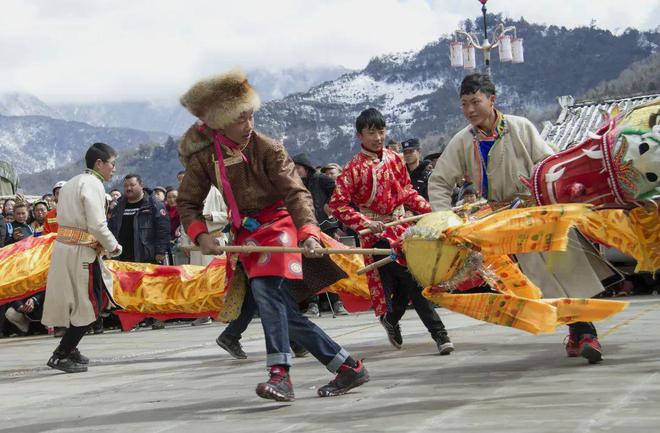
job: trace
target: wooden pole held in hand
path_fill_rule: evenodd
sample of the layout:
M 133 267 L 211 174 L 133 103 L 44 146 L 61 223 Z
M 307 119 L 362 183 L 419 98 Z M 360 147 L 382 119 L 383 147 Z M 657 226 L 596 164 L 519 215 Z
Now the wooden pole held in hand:
M 272 253 L 304 253 L 306 249 L 298 247 L 255 246 L 235 245 L 216 246 L 218 252 L 224 252 L 245 254 L 265 252 Z M 323 254 L 348 254 L 371 255 L 390 255 L 391 249 L 371 248 L 321 248 L 314 251 Z M 199 246 L 181 246 L 180 249 L 186 251 L 200 251 Z
M 413 222 L 417 221 L 426 215 L 427 214 L 419 214 L 421 215 L 416 215 L 392 221 L 388 223 L 384 224 L 385 228 L 394 226 L 406 223 Z M 372 232 L 371 231 L 370 229 L 363 229 L 358 232 L 359 235 L 363 236 Z
M 388 256 L 360 269 L 356 272 L 358 276 L 359 275 L 362 275 L 370 271 L 386 265 L 394 261 L 396 259 L 392 258 L 394 257 Z

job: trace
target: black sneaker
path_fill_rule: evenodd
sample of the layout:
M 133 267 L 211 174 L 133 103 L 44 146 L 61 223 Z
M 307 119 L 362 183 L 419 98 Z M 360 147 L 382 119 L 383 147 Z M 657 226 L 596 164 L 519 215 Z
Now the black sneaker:
M 330 382 L 326 385 L 318 389 L 317 393 L 321 397 L 325 397 L 336 396 L 344 394 L 350 390 L 363 384 L 369 381 L 369 375 L 366 368 L 364 366 L 362 360 L 358 360 L 358 364 L 356 368 L 353 368 L 345 364 L 342 364 L 339 369 L 337 376 Z
M 57 355 L 53 354 L 46 364 L 50 367 L 67 373 L 72 373 L 87 372 L 88 368 L 86 365 L 76 362 L 70 358 L 61 358 Z
M 68 357 L 68 358 L 77 363 L 85 365 L 89 364 L 89 359 L 85 356 L 81 354 L 78 348 L 74 348 L 70 353 Z
M 448 355 L 455 350 L 454 346 L 451 342 L 447 334 L 441 334 L 434 338 L 440 355 Z
M 396 349 L 401 349 L 402 343 L 402 337 L 400 328 L 399 324 L 393 325 L 386 320 L 385 315 L 379 317 L 380 324 L 385 328 L 387 333 L 389 341 Z
M 243 350 L 241 345 L 239 341 L 231 337 L 227 336 L 223 334 L 219 334 L 221 335 L 216 339 L 216 343 L 222 348 L 228 352 L 231 356 L 237 359 L 246 359 L 247 357 L 246 353 Z
M 279 401 L 293 401 L 295 397 L 291 380 L 289 374 L 283 366 L 272 366 L 270 372 L 270 377 L 268 381 L 257 385 L 256 391 L 257 395 L 263 398 Z

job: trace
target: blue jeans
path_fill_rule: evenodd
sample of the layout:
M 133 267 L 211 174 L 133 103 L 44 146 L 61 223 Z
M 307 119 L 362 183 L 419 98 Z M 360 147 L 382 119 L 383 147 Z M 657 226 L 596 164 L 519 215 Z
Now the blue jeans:
M 325 332 L 301 313 L 290 291 L 290 280 L 280 277 L 259 277 L 251 279 L 250 283 L 252 294 L 259 311 L 264 332 L 267 354 L 267 366 L 280 365 L 290 366 L 292 362 L 289 339 L 303 346 L 332 373 L 336 372 L 348 357 L 349 353 L 328 336 Z

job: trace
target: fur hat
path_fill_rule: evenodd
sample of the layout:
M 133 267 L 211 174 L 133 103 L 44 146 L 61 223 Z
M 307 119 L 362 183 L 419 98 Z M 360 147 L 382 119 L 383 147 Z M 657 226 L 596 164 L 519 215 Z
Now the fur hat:
M 244 111 L 257 111 L 261 104 L 260 98 L 254 88 L 249 85 L 247 77 L 241 69 L 235 69 L 226 73 L 206 78 L 193 85 L 180 99 L 181 104 L 212 129 L 221 129 L 237 120 Z

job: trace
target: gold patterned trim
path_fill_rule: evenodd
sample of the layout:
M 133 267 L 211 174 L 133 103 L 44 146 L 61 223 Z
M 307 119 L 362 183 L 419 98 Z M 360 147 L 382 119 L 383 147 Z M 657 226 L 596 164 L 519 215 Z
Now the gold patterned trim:
M 399 206 L 395 208 L 391 214 L 387 215 L 380 214 L 373 211 L 367 208 L 360 207 L 359 211 L 367 218 L 372 221 L 390 222 L 405 217 L 405 209 L 403 205 L 399 205 Z
M 87 232 L 77 228 L 60 226 L 59 225 L 57 235 L 57 241 L 67 244 L 72 245 L 79 245 L 90 246 L 97 243 L 97 241 L 94 236 Z

